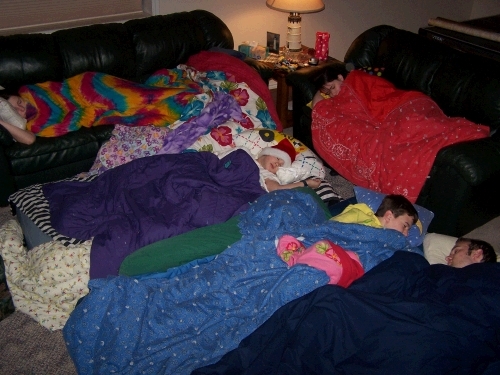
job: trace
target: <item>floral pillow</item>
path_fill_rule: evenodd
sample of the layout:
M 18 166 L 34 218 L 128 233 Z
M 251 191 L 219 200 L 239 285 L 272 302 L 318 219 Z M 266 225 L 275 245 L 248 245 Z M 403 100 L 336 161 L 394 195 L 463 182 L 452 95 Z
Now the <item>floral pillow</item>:
M 229 151 L 235 147 L 234 139 L 238 134 L 248 130 L 240 123 L 230 120 L 221 125 L 211 129 L 208 134 L 200 136 L 192 145 L 187 148 L 184 152 L 193 152 L 206 151 L 219 154 Z

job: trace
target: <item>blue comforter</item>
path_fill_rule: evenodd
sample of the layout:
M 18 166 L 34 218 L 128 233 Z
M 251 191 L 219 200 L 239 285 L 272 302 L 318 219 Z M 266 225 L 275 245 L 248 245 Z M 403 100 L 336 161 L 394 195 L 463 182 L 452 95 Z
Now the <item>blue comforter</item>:
M 266 322 L 217 363 L 194 371 L 192 375 L 221 374 L 233 375 L 282 374 L 292 375 L 333 374 L 381 375 L 394 374 L 456 375 L 485 374 L 492 375 L 500 373 L 500 264 L 476 264 L 457 269 L 442 265 L 429 265 L 423 257 L 404 252 L 396 252 L 393 256 L 373 269 L 346 289 L 330 285 L 319 288 L 313 292 L 288 304 L 279 310 Z
M 245 151 L 237 150 L 220 160 L 214 154 L 206 152 L 153 156 L 139 159 L 107 171 L 90 182 L 63 181 L 43 186 L 43 192 L 49 203 L 52 226 L 60 233 L 70 237 L 86 240 L 94 237 L 91 250 L 90 278 L 98 278 L 118 274 L 120 264 L 128 254 L 151 243 L 201 227 L 223 222 L 239 213 L 258 197 L 266 192 L 260 187 L 258 166 Z
M 281 306 L 312 291 L 328 282 L 328 276 L 322 271 L 303 265 L 297 265 L 290 268 L 276 255 L 275 239 L 285 233 L 304 238 L 304 243 L 309 244 L 326 237 L 335 242 L 348 243 L 346 247 L 357 252 L 366 267 L 389 257 L 397 250 L 411 250 L 400 232 L 372 228 L 360 225 L 338 223 L 326 220 L 325 213 L 312 196 L 295 190 L 282 190 L 262 196 L 240 215 L 241 239 L 208 263 L 196 266 L 170 278 L 146 278 L 140 280 L 124 277 L 91 280 L 89 284 L 90 292 L 72 314 L 63 330 L 68 349 L 80 373 L 161 374 L 187 374 L 195 368 L 215 362 L 263 323 Z

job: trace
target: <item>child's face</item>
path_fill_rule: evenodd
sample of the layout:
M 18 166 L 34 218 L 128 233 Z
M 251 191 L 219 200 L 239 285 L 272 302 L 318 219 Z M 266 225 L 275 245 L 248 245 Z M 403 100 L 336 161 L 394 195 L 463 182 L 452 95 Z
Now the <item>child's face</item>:
M 18 96 L 13 96 L 15 95 L 8 97 L 8 101 L 18 113 L 22 118 L 26 118 L 26 101 L 20 97 Z
M 409 230 L 413 223 L 413 218 L 407 214 L 403 214 L 395 217 L 392 211 L 388 210 L 381 219 L 381 223 L 384 228 L 397 230 L 397 231 L 401 232 L 404 236 L 408 236 Z
M 457 241 L 455 245 L 452 249 L 450 253 L 445 259 L 448 265 L 457 268 L 462 268 L 468 265 L 475 263 L 480 263 L 482 260 L 482 250 L 472 250 L 471 255 L 468 254 L 470 242 L 466 241 Z
M 267 155 L 263 155 L 258 158 L 258 162 L 260 163 L 263 168 L 274 174 L 276 174 L 279 168 L 284 166 L 284 160 L 275 156 Z
M 340 91 L 343 81 L 344 80 L 342 75 L 338 75 L 337 79 L 334 80 L 326 83 L 322 86 L 321 91 L 325 94 L 330 96 L 331 97 L 336 96 Z

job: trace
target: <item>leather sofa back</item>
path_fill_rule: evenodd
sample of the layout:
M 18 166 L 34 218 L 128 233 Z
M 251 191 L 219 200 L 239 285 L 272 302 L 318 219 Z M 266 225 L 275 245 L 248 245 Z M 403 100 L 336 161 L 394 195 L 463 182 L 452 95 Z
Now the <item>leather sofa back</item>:
M 352 64 L 356 67 L 385 67 L 384 76 L 399 88 L 409 90 L 419 90 L 430 96 L 443 110 L 448 116 L 459 117 L 464 117 L 474 122 L 490 126 L 492 130 L 500 129 L 500 63 L 484 57 L 463 53 L 410 32 L 385 25 L 371 28 L 363 33 L 352 43 L 345 56 L 344 61 Z
M 85 71 L 98 71 L 141 82 L 158 69 L 166 67 L 170 68 L 187 61 L 188 56 L 215 47 L 233 49 L 234 42 L 230 31 L 220 18 L 202 9 L 188 12 L 183 12 L 131 20 L 124 23 L 114 23 L 88 26 L 56 31 L 50 34 L 19 34 L 0 37 L 0 85 L 11 91 L 17 91 L 22 85 L 48 81 L 60 81 Z

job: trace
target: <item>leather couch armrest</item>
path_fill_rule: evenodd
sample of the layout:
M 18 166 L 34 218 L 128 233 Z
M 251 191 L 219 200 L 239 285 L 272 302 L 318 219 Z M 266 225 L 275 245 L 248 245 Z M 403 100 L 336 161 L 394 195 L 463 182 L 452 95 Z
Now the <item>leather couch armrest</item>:
M 268 84 L 273 75 L 273 68 L 268 64 L 258 60 L 252 58 L 246 57 L 243 61 L 250 66 L 256 70 L 262 78 L 266 84 Z
M 500 173 L 500 140 L 489 137 L 473 141 L 462 142 L 454 145 L 448 146 L 440 150 L 436 157 L 434 165 L 446 167 L 452 166 L 456 169 L 458 173 L 466 182 L 472 186 L 478 186 L 496 174 Z
M 438 153 L 428 178 L 416 202 L 434 212 L 435 216 L 428 231 L 454 236 L 461 236 L 482 225 L 497 216 L 500 211 L 500 197 L 497 192 L 500 178 L 500 140 L 489 137 L 484 139 L 464 142 L 445 147 Z
M 0 184 L 0 207 L 8 205 L 8 197 L 15 189 L 15 183 L 11 173 L 9 164 L 6 153 L 6 149 L 15 143 L 15 142 L 12 136 L 4 127 L 0 125 L 0 180 L 2 181 Z
M 7 147 L 11 145 L 15 142 L 12 136 L 4 127 L 0 125 L 0 146 L 5 147 Z

